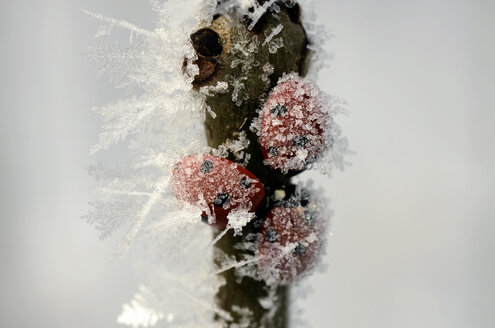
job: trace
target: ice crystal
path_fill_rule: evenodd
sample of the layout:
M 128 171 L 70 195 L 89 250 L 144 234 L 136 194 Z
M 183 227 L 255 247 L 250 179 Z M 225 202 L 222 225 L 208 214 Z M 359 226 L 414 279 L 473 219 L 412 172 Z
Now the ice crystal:
M 231 68 L 235 68 L 240 67 L 241 72 L 237 76 L 227 75 L 227 81 L 233 88 L 232 95 L 232 100 L 237 106 L 241 106 L 243 102 L 249 99 L 248 94 L 245 89 L 245 82 L 248 78 L 252 70 L 261 65 L 252 54 L 257 54 L 261 43 L 256 35 L 252 36 L 246 32 L 241 32 L 239 36 L 238 42 L 234 44 L 231 51 L 235 58 L 231 63 Z
M 125 324 L 134 327 L 151 327 L 156 325 L 156 323 L 164 319 L 165 315 L 161 312 L 152 308 L 148 304 L 158 303 L 157 299 L 152 290 L 144 286 L 140 286 L 139 291 L 131 302 L 123 305 L 123 311 L 117 319 L 117 323 Z M 167 322 L 172 322 L 175 316 L 171 313 L 167 317 Z
M 231 315 L 216 306 L 212 299 L 223 282 L 216 273 L 212 264 L 213 260 L 210 244 L 211 240 L 211 231 L 202 223 L 189 222 L 189 225 L 178 230 L 162 225 L 174 220 L 173 213 L 178 215 L 181 220 L 189 221 L 186 216 L 193 217 L 191 212 L 186 210 L 184 216 L 184 211 L 172 213 L 166 217 L 167 221 L 159 220 L 149 228 L 155 232 L 154 239 L 149 238 L 154 235 L 149 233 L 145 244 L 150 244 L 143 257 L 142 273 L 143 285 L 135 297 L 123 306 L 122 312 L 118 318 L 118 322 L 135 327 L 143 327 L 155 325 L 181 327 L 220 327 L 212 319 L 214 314 L 229 321 Z
M 224 143 L 220 145 L 215 149 L 212 150 L 212 154 L 222 157 L 227 157 L 230 155 L 234 156 L 237 162 L 245 166 L 249 163 L 251 155 L 245 151 L 248 147 L 250 142 L 246 135 L 245 131 L 240 131 L 242 132 L 237 133 L 237 139 L 227 139 Z
M 124 46 L 119 42 L 116 41 L 112 43 L 108 42 L 98 47 L 90 48 L 87 54 L 89 59 L 96 64 L 99 70 L 98 73 L 101 76 L 106 73 L 117 86 L 124 87 L 125 83 L 123 81 L 127 75 L 131 73 L 132 69 L 138 61 L 141 54 L 138 46 Z M 99 33 L 98 32 L 97 37 L 105 35 L 107 34 Z M 107 33 L 111 33 L 109 29 Z

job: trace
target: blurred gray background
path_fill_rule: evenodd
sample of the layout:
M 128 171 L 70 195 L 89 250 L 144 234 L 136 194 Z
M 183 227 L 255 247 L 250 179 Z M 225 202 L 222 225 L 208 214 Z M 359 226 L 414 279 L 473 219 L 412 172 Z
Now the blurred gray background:
M 339 119 L 356 155 L 348 158 L 354 165 L 330 180 L 311 173 L 306 174 L 326 189 L 335 213 L 327 257 L 328 270 L 309 278 L 314 290 L 301 304 L 312 327 L 364 328 L 429 327 L 495 327 L 495 265 L 494 260 L 495 206 L 494 202 L 495 134 L 494 123 L 495 59 L 495 2 L 479 0 L 366 1 L 362 0 L 332 1 L 316 0 L 315 4 L 319 22 L 328 26 L 335 36 L 325 47 L 336 56 L 329 67 L 321 72 L 319 83 L 324 90 L 347 99 L 350 114 Z M 82 8 L 124 19 L 151 28 L 150 10 L 145 0 L 43 0 L 0 0 L 0 141 L 1 147 L 0 176 L 0 327 L 117 327 L 115 320 L 123 302 L 131 299 L 139 281 L 133 271 L 131 258 L 109 262 L 118 237 L 99 243 L 97 232 L 79 217 L 87 212 L 88 191 L 93 185 L 84 168 L 98 161 L 99 155 L 90 157 L 87 152 L 98 136 L 99 121 L 90 111 L 91 107 L 115 100 L 117 95 L 106 79 L 96 79 L 96 70 L 83 55 L 88 47 L 97 43 L 93 38 L 99 23 L 80 12 Z

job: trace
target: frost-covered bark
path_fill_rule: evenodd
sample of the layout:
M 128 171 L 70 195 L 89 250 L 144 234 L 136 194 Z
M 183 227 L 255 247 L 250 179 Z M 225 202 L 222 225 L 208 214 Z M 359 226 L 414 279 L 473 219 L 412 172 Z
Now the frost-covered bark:
M 277 11 L 276 16 L 267 11 L 255 23 L 253 19 L 245 19 L 241 23 L 227 11 L 214 19 L 211 25 L 203 27 L 190 36 L 199 58 L 195 61 L 200 69 L 193 82 L 196 89 L 203 90 L 226 81 L 230 82 L 227 88 L 206 98 L 206 104 L 215 115 L 206 115 L 205 125 L 209 147 L 216 148 L 244 132 L 250 145 L 242 151 L 244 156 L 250 156 L 246 168 L 255 174 L 263 183 L 266 190 L 276 190 L 290 184 L 290 178 L 286 175 L 271 169 L 263 164 L 263 157 L 256 132 L 250 128 L 259 111 L 261 101 L 276 84 L 283 74 L 294 72 L 304 75 L 308 49 L 306 33 L 300 22 L 300 9 L 298 5 L 291 7 L 281 5 Z M 231 313 L 234 323 L 241 323 L 242 314 L 235 311 L 235 307 L 247 309 L 251 312 L 251 327 L 286 327 L 289 288 L 285 286 L 268 286 L 265 281 L 250 277 L 238 278 L 234 270 L 229 270 L 222 273 L 226 281 L 225 285 L 220 288 L 217 299 L 220 307 Z M 245 227 L 243 235 L 235 237 L 233 231 L 228 232 L 216 245 L 223 253 L 241 260 L 247 251 L 236 248 L 245 241 L 246 235 L 260 231 L 251 224 Z M 258 300 L 270 298 L 269 307 Z M 231 154 L 230 159 L 244 161 Z M 251 250 L 248 254 L 254 256 Z M 212 71 L 210 65 L 215 67 Z
M 291 184 L 291 177 L 305 169 L 320 169 L 324 174 L 341 167 L 345 141 L 333 119 L 339 108 L 339 101 L 322 93 L 310 80 L 303 78 L 306 73 L 318 71 L 317 58 L 321 57 L 322 34 L 309 22 L 303 23 L 304 2 L 240 0 L 192 0 L 180 2 L 152 0 L 151 4 L 157 15 L 157 27 L 150 31 L 125 21 L 87 12 L 104 23 L 96 37 L 108 37 L 115 26 L 130 30 L 129 45 L 111 42 L 90 50 L 88 56 L 99 65 L 101 73 L 109 73 L 118 86 L 127 89 L 128 98 L 95 109 L 103 118 L 103 130 L 92 152 L 106 150 L 116 143 L 124 143 L 127 147 L 126 163 L 102 164 L 92 167 L 89 172 L 102 182 L 87 218 L 106 237 L 127 226 L 117 252 L 121 257 L 138 241 L 145 246 L 142 252 L 143 284 L 133 300 L 125 304 L 117 322 L 135 327 L 154 326 L 162 322 L 179 327 L 287 327 L 289 323 L 290 285 L 310 273 L 324 248 L 328 218 L 325 201 L 307 186 Z

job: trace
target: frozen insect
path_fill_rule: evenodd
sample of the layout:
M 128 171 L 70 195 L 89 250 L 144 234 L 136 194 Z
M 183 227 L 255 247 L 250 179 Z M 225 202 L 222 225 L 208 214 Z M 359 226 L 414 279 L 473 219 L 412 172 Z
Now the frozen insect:
M 269 283 L 285 284 L 293 282 L 304 276 L 318 261 L 321 243 L 319 236 L 321 233 L 319 225 L 309 224 L 305 221 L 304 210 L 300 207 L 275 207 L 269 213 L 264 221 L 261 231 L 261 238 L 258 249 L 260 257 L 259 263 L 261 276 Z
M 171 186 L 174 193 L 180 202 L 197 206 L 202 209 L 201 220 L 221 229 L 225 229 L 228 222 L 227 217 L 234 209 L 243 209 L 253 213 L 264 198 L 264 190 L 263 186 L 256 176 L 240 165 L 224 158 L 207 154 L 188 155 L 177 163 L 173 171 Z
M 261 112 L 261 120 L 260 143 L 264 156 L 266 165 L 286 173 L 290 171 L 294 172 L 302 170 L 318 159 L 329 146 L 325 131 L 329 118 L 328 110 L 318 88 L 311 82 L 294 74 L 290 74 L 281 80 L 272 90 Z
M 309 195 L 306 190 L 298 190 L 296 195 L 294 186 L 290 186 L 284 190 L 280 190 L 276 196 L 272 196 L 272 200 L 275 206 L 268 213 L 261 228 L 261 237 L 259 243 L 258 250 L 260 257 L 259 265 L 261 277 L 271 284 L 285 284 L 293 282 L 306 275 L 316 264 L 318 260 L 322 242 L 324 240 L 325 222 L 318 209 L 316 202 L 309 200 Z

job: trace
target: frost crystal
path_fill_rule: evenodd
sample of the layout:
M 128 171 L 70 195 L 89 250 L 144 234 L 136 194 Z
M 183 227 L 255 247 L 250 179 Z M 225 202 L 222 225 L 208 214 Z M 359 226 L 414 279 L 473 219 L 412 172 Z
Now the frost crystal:
M 280 24 L 278 26 L 273 29 L 269 35 L 268 35 L 263 43 L 263 45 L 264 45 L 270 42 L 273 38 L 275 36 L 281 32 L 283 28 L 283 26 L 284 25 Z
M 212 154 L 222 157 L 227 157 L 230 155 L 234 156 L 237 162 L 245 166 L 249 163 L 251 155 L 245 151 L 249 145 L 250 141 L 247 139 L 245 131 L 240 131 L 242 132 L 237 133 L 237 139 L 227 139 L 224 143 L 220 145 L 215 149 L 212 150 Z
M 169 189 L 173 166 L 182 157 L 187 154 L 207 151 L 203 130 L 204 98 L 216 92 L 223 92 L 227 87 L 225 83 L 219 83 L 215 88 L 205 89 L 201 93 L 193 92 L 189 75 L 183 73 L 183 58 L 193 59 L 195 54 L 188 37 L 200 23 L 208 22 L 214 14 L 215 2 L 195 0 L 186 2 L 173 2 L 151 1 L 158 18 L 157 29 L 146 30 L 128 22 L 86 12 L 104 23 L 98 31 L 97 38 L 108 37 L 115 28 L 125 28 L 130 32 L 129 45 L 108 41 L 101 47 L 93 48 L 88 51 L 89 58 L 99 66 L 99 72 L 111 75 L 117 86 L 128 89 L 132 96 L 93 110 L 103 118 L 103 128 L 97 144 L 91 148 L 92 153 L 107 149 L 115 144 L 124 142 L 128 149 L 125 167 L 102 164 L 89 168 L 90 174 L 100 180 L 102 185 L 97 191 L 97 198 L 93 203 L 93 210 L 85 217 L 100 230 L 103 238 L 125 226 L 129 227 L 118 248 L 118 255 L 123 255 L 136 240 L 159 243 L 151 249 L 161 250 L 154 262 L 147 253 L 145 285 L 131 302 L 125 305 L 117 322 L 134 327 L 151 327 L 161 322 L 176 323 L 184 327 L 199 325 L 206 327 L 218 326 L 212 320 L 214 313 L 224 318 L 229 316 L 210 303 L 221 282 L 214 273 L 210 251 L 199 251 L 207 249 L 210 242 L 210 232 L 202 222 L 194 208 L 180 207 Z M 185 71 L 194 72 L 198 68 L 190 64 Z M 174 13 L 187 13 L 180 16 Z
M 164 319 L 164 314 L 161 312 L 157 312 L 153 309 L 148 307 L 147 303 L 152 302 L 156 302 L 156 297 L 150 289 L 140 285 L 139 289 L 140 291 L 129 304 L 124 304 L 122 314 L 117 319 L 117 323 L 124 324 L 134 327 L 150 327 L 155 326 L 157 322 Z M 173 321 L 173 314 L 171 314 L 166 318 L 169 322 Z
M 232 85 L 233 89 L 232 94 L 232 100 L 237 106 L 241 106 L 243 102 L 249 99 L 248 94 L 245 89 L 245 82 L 253 69 L 261 65 L 260 64 L 253 55 L 259 51 L 260 43 L 256 35 L 252 36 L 246 32 L 241 32 L 239 36 L 239 41 L 233 45 L 231 52 L 235 57 L 231 63 L 231 68 L 235 68 L 240 67 L 241 71 L 239 75 L 233 76 L 227 76 L 228 83 Z

